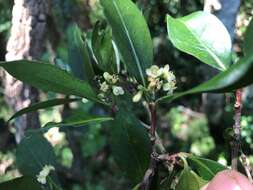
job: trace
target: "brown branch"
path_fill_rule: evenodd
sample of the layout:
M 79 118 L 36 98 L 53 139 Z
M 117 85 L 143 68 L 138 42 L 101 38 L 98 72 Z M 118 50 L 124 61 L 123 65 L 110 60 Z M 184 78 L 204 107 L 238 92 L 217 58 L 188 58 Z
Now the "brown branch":
M 155 145 L 163 155 L 164 154 L 166 153 L 166 150 L 163 144 L 162 145 L 162 141 L 160 137 L 156 131 L 155 136 L 156 134 L 156 140 Z M 141 121 L 140 121 L 143 126 L 148 130 L 150 130 L 151 127 L 145 123 Z
M 156 141 L 156 137 L 157 119 L 156 106 L 153 102 L 149 104 L 149 109 L 151 120 L 151 126 L 149 130 L 150 139 L 152 148 L 152 152 L 150 158 L 150 162 L 149 167 L 145 173 L 143 180 L 140 186 L 140 189 L 143 190 L 149 190 L 151 189 L 152 181 L 153 177 L 154 177 L 157 166 L 158 158 L 157 160 L 158 155 L 156 151 L 156 146 L 155 148 Z
M 242 102 L 242 89 L 238 89 L 236 92 L 236 102 L 234 106 L 235 114 L 234 118 L 235 122 L 233 126 L 234 135 L 232 140 L 231 143 L 231 155 L 232 169 L 237 170 L 238 160 L 238 156 L 240 149 L 241 130 L 241 123 L 240 125 L 241 120 Z

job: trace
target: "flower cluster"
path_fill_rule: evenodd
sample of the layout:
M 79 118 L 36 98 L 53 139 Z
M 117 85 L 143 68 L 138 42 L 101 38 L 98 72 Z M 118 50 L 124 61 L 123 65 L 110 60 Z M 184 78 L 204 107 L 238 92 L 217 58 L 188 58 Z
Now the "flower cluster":
M 37 177 L 37 181 L 42 184 L 46 184 L 46 179 L 50 172 L 51 171 L 55 170 L 55 168 L 53 166 L 49 165 L 45 165 L 40 172 L 36 177 Z
M 168 94 L 172 94 L 175 89 L 176 89 L 176 78 L 174 74 L 170 70 L 169 65 L 165 65 L 165 66 L 160 68 L 157 66 L 156 65 L 152 65 L 150 68 L 146 69 L 146 73 L 148 77 L 148 84 L 147 91 L 150 92 L 154 93 L 162 89 L 162 90 L 167 92 Z M 142 86 L 138 86 L 138 90 L 137 94 L 133 97 L 133 102 L 138 102 L 142 98 L 143 92 L 146 89 Z
M 112 75 L 107 72 L 106 71 L 103 75 L 103 80 L 105 80 L 101 83 L 100 81 L 100 88 L 101 94 L 100 92 L 99 97 L 104 98 L 106 93 L 110 92 L 110 91 L 116 96 L 123 95 L 124 93 L 124 91 L 122 87 L 117 85 L 118 81 L 119 83 L 119 79 L 118 75 L 112 74 Z
M 169 65 L 165 65 L 164 67 L 160 68 L 158 66 L 154 65 L 152 66 L 146 70 L 146 75 L 147 73 L 149 83 L 148 88 L 150 90 L 159 91 L 162 87 L 163 91 L 165 91 L 171 93 L 176 89 L 176 79 L 174 74 L 170 70 Z

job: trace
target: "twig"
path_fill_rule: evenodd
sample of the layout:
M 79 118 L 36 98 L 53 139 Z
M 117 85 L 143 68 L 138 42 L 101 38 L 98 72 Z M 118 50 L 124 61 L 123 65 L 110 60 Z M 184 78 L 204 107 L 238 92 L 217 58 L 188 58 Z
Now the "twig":
M 149 167 L 145 173 L 143 180 L 140 186 L 140 189 L 143 190 L 149 190 L 151 189 L 152 181 L 153 177 L 154 177 L 157 166 L 158 158 L 157 160 L 158 155 L 156 151 L 155 145 L 156 143 L 156 137 L 157 119 L 156 106 L 153 102 L 149 104 L 149 109 L 151 120 L 151 126 L 149 130 L 151 144 L 152 146 L 152 152 L 150 158 L 150 162 Z
M 236 92 L 236 102 L 234 106 L 235 114 L 234 118 L 235 122 L 233 126 L 234 135 L 232 140 L 231 143 L 231 153 L 232 165 L 232 169 L 237 170 L 238 160 L 238 156 L 240 148 L 241 130 L 241 123 L 240 125 L 241 120 L 242 102 L 242 89 L 238 89 Z
M 157 160 L 158 154 L 154 152 L 152 152 L 151 155 L 149 168 L 147 169 L 143 178 L 143 180 L 140 186 L 140 189 L 143 190 L 151 190 L 152 182 L 154 176 L 156 171 L 158 160 L 159 162 L 158 158 Z
M 155 144 L 162 154 L 165 154 L 166 152 L 166 150 L 163 144 L 162 145 L 162 141 L 160 137 L 157 132 L 155 132 L 156 140 Z M 150 130 L 151 127 L 145 123 L 141 121 L 140 121 L 143 126 L 148 130 Z
M 149 134 L 150 132 L 150 137 L 153 148 L 153 152 L 154 150 L 154 148 L 156 147 L 154 147 L 156 139 L 156 134 L 155 136 L 157 125 L 157 118 L 156 107 L 155 103 L 150 103 L 149 106 L 149 108 L 151 116 L 151 126 L 150 130 Z

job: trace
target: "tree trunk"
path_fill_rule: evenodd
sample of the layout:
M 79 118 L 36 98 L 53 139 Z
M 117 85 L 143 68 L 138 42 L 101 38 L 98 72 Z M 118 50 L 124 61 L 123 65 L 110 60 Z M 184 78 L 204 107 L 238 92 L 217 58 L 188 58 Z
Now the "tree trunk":
M 12 15 L 12 25 L 11 32 L 9 40 L 7 44 L 7 48 L 6 61 L 10 61 L 24 59 L 32 60 L 33 59 L 39 59 L 42 55 L 44 51 L 45 46 L 46 22 L 49 8 L 47 0 L 15 0 L 14 3 Z M 38 100 L 39 93 L 35 88 L 30 87 L 15 79 L 7 73 L 5 73 L 4 81 L 5 91 L 5 97 L 7 102 L 11 108 L 15 111 L 21 109 Z M 32 113 L 25 116 L 20 117 L 15 121 L 16 135 L 16 141 L 19 143 L 23 136 L 25 128 L 37 128 L 40 124 L 39 120 L 38 113 Z

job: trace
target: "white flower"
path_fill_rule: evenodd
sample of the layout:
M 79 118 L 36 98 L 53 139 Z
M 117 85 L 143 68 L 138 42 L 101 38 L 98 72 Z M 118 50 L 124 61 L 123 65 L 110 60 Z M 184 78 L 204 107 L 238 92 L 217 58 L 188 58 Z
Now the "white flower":
M 153 91 L 159 91 L 162 87 L 164 91 L 168 91 L 169 93 L 173 93 L 173 90 L 176 89 L 176 78 L 174 74 L 170 70 L 170 68 L 168 64 L 163 67 L 159 68 L 158 66 L 154 65 L 150 67 L 150 68 L 146 70 L 146 75 L 147 73 L 149 83 L 148 86 L 148 90 Z
M 37 181 L 42 184 L 44 184 L 42 185 L 46 184 L 46 177 L 42 176 L 37 176 Z
M 162 77 L 163 79 L 168 81 L 168 82 L 176 80 L 176 78 L 174 74 L 172 73 L 174 72 L 169 71 L 169 65 L 165 65 L 164 69 L 163 67 Z
M 42 169 L 38 175 L 36 175 L 37 179 L 38 182 L 42 184 L 46 184 L 46 179 L 50 172 L 51 171 L 55 170 L 55 168 L 53 166 L 49 165 L 45 165 Z
M 162 88 L 163 82 L 164 81 L 158 80 L 156 85 L 156 89 L 159 90 Z
M 163 90 L 165 91 L 167 91 L 174 92 L 172 91 L 176 89 L 176 85 L 175 82 L 168 82 L 164 84 L 163 85 Z
M 113 84 L 117 83 L 119 79 L 117 75 L 113 74 L 114 75 L 111 75 L 107 72 L 106 71 L 103 75 L 104 78 L 108 83 Z
M 163 82 L 164 81 L 159 80 L 159 78 L 156 79 L 152 78 L 147 79 L 149 80 L 149 82 L 148 89 L 151 90 L 160 90 L 162 86 Z
M 65 136 L 65 133 L 61 132 L 60 133 L 59 127 L 53 127 L 49 129 L 44 135 L 45 138 L 54 146 L 61 143 L 63 140 Z
M 111 82 L 113 84 L 117 83 L 119 79 L 117 75 L 113 74 L 115 75 L 112 75 Z
M 150 77 L 155 78 L 159 77 L 162 73 L 163 70 L 158 67 L 159 66 L 153 65 L 148 69 L 146 69 L 146 74 Z
M 170 70 L 170 68 L 168 64 L 166 64 L 163 68 L 163 72 L 166 72 Z
M 107 92 L 109 88 L 109 85 L 105 82 L 103 82 L 100 87 L 100 90 L 104 92 Z
M 105 72 L 104 71 L 103 76 L 106 81 L 109 81 L 110 80 L 112 76 L 107 72 Z
M 138 91 L 136 95 L 133 96 L 132 101 L 135 102 L 139 102 L 141 100 L 143 93 L 143 91 Z
M 124 91 L 122 87 L 118 86 L 114 86 L 112 87 L 113 91 L 113 94 L 116 96 L 123 95 L 124 93 Z

